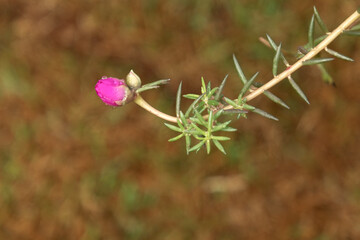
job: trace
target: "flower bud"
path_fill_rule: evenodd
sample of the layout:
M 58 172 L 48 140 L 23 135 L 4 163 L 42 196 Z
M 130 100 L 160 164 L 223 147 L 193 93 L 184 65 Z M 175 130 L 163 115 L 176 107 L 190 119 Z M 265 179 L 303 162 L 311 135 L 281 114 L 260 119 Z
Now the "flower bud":
M 132 94 L 133 94 L 125 83 L 126 82 L 122 79 L 113 78 L 109 77 L 102 77 L 97 83 L 95 87 L 97 94 L 104 103 L 108 105 L 115 106 L 120 106 L 124 105 L 132 99 Z
M 138 76 L 132 69 L 126 77 L 126 83 L 130 88 L 134 89 L 138 89 L 141 85 L 141 80 L 139 76 Z

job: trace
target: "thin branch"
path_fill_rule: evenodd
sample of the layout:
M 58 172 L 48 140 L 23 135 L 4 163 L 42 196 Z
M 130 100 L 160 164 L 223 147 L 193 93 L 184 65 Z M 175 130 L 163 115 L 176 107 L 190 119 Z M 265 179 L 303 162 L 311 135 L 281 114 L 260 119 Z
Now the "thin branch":
M 296 71 L 304 65 L 304 62 L 313 58 L 320 52 L 323 50 L 342 33 L 347 29 L 355 22 L 360 18 L 360 12 L 356 11 L 350 16 L 341 24 L 333 31 L 329 33 L 327 37 L 304 56 L 300 59 L 294 64 L 290 66 L 284 71 L 262 86 L 258 88 L 243 98 L 246 99 L 247 102 L 253 99 L 262 94 L 267 90 L 271 88 L 283 80 L 288 78 L 292 73 Z M 155 115 L 167 121 L 176 123 L 178 118 L 173 116 L 168 115 L 150 106 L 139 94 L 134 101 L 137 104 L 142 107 L 146 110 Z M 223 109 L 226 110 L 233 109 L 233 106 L 229 105 Z M 204 119 L 208 119 L 208 115 L 204 115 Z
M 307 60 L 311 59 L 317 55 L 317 54 L 323 50 L 334 40 L 345 30 L 351 26 L 354 22 L 360 18 L 360 15 L 358 11 L 356 11 L 350 16 L 340 25 L 333 31 L 321 42 L 303 57 L 294 64 L 280 74 L 274 77 L 274 78 L 245 97 L 247 101 L 249 101 L 255 98 L 274 86 L 289 76 L 303 66 L 303 62 Z M 224 109 L 230 109 L 233 107 L 227 107 Z
M 172 122 L 177 123 L 177 118 L 166 114 L 154 108 L 150 105 L 139 95 L 135 98 L 134 102 L 140 106 L 141 107 L 153 114 L 167 121 L 168 121 Z

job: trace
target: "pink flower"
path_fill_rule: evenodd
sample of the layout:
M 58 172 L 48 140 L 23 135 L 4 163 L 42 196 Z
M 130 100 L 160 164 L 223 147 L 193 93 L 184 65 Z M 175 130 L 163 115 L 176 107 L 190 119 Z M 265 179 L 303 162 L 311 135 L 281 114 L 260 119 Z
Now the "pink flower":
M 131 92 L 130 90 L 123 79 L 119 79 L 110 77 L 102 77 L 97 83 L 95 87 L 97 94 L 104 103 L 108 105 L 115 106 L 121 106 L 127 103 L 127 99 L 128 101 L 131 97 Z

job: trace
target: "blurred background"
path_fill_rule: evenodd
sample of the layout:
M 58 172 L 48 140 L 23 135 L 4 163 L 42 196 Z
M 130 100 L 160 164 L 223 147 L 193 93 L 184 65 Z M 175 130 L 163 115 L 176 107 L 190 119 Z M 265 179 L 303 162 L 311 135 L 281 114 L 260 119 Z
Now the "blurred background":
M 241 86 L 232 62 L 234 52 L 248 77 L 260 70 L 259 80 L 265 82 L 271 79 L 273 52 L 257 40 L 268 33 L 277 43 L 282 42 L 285 49 L 294 50 L 307 42 L 307 31 L 314 3 L 330 30 L 334 28 L 359 7 L 357 0 L 340 1 L 232 0 L 92 0 L 63 1 L 59 0 L 0 0 L 0 239 L 115 239 L 229 239 L 360 239 L 360 81 L 360 39 L 345 36 L 335 41 L 330 47 L 354 59 L 353 63 L 337 60 L 326 65 L 336 82 L 336 87 L 323 83 L 317 67 L 305 67 L 293 75 L 312 103 L 308 106 L 286 82 L 280 84 L 271 91 L 286 101 L 291 110 L 280 107 L 260 96 L 251 103 L 277 116 L 281 121 L 277 122 L 252 114 L 231 124 L 239 131 L 228 135 L 233 140 L 225 143 L 227 156 L 215 150 L 209 156 L 203 151 L 186 155 L 184 142 L 167 143 L 174 133 L 165 127 L 162 121 L 133 104 L 118 108 L 106 107 L 95 94 L 94 86 L 101 75 L 124 78 L 131 68 L 147 83 L 160 79 L 171 78 L 170 84 L 143 94 L 144 98 L 158 109 L 173 115 L 178 84 L 183 81 L 183 93 L 200 93 L 200 77 L 216 86 L 229 73 L 225 94 L 236 98 Z M 190 103 L 184 100 L 184 107 Z

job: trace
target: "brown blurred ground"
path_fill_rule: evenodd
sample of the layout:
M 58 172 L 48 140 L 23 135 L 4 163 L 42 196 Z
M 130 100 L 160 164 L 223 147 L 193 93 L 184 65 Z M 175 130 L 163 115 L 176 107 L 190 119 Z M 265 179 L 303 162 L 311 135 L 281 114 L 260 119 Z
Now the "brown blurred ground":
M 227 156 L 215 151 L 209 156 L 202 152 L 186 156 L 183 142 L 169 144 L 167 140 L 173 135 L 162 122 L 133 104 L 117 109 L 105 106 L 95 94 L 94 85 L 102 75 L 122 78 L 133 68 L 142 78 L 144 83 L 163 78 L 172 78 L 171 83 L 161 89 L 143 94 L 146 99 L 164 112 L 173 112 L 175 94 L 179 82 L 183 80 L 184 92 L 199 93 L 200 76 L 216 85 L 229 73 L 230 77 L 225 92 L 231 97 L 238 93 L 240 85 L 231 61 L 231 53 L 236 54 L 247 75 L 259 71 L 263 82 L 270 79 L 273 53 L 256 40 L 268 33 L 287 49 L 295 49 L 306 42 L 307 30 L 314 1 L 219 0 L 215 1 L 167 0 L 120 1 L 0 0 L 0 239 L 274 239 L 360 239 L 360 82 L 360 39 L 345 37 L 338 40 L 331 47 L 355 59 L 355 64 L 338 60 L 328 65 L 338 88 L 323 84 L 317 68 L 302 69 L 294 76 L 308 95 L 311 105 L 306 105 L 287 84 L 280 84 L 273 91 L 286 100 L 291 110 L 282 109 L 261 96 L 253 103 L 280 118 L 280 123 L 249 114 L 249 120 L 241 119 L 233 124 L 239 131 L 231 135 L 233 141 L 225 144 Z M 343 1 L 329 0 L 315 4 L 330 29 L 335 27 L 358 7 L 355 0 Z M 223 177 L 214 179 L 223 187 L 236 186 L 225 193 L 210 193 L 208 187 L 215 176 Z

